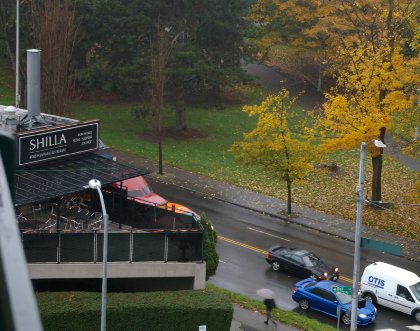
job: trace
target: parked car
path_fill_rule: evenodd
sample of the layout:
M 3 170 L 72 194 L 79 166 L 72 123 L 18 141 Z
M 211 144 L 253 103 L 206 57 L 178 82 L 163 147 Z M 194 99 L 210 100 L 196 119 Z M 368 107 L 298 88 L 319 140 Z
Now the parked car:
M 266 260 L 271 266 L 274 271 L 278 271 L 283 270 L 303 278 L 311 278 L 314 280 L 321 280 L 325 279 L 337 281 L 339 277 L 339 271 L 338 267 L 334 267 L 322 261 L 320 257 L 306 250 L 301 250 L 293 248 L 289 248 L 278 245 L 270 248 L 266 256 Z
M 156 206 L 158 208 L 175 211 L 175 213 L 186 214 L 190 214 L 198 220 L 200 219 L 199 215 L 187 207 L 178 203 L 170 202 L 153 191 L 146 180 L 143 176 L 136 177 L 124 180 L 122 182 L 118 182 L 111 184 L 112 187 L 117 188 L 122 188 L 127 190 L 127 196 L 130 198 L 134 198 L 136 202 L 148 205 Z
M 165 205 L 168 201 L 153 191 L 150 187 L 146 180 L 143 176 L 136 177 L 124 180 L 121 182 L 113 183 L 112 186 L 116 188 L 121 188 L 127 189 L 127 196 L 130 197 L 135 198 L 140 202 L 145 204 L 154 205 Z
M 361 278 L 361 288 L 362 296 L 374 304 L 379 304 L 387 307 L 413 316 L 416 321 L 420 323 L 420 277 L 414 273 L 392 265 L 382 262 L 375 262 L 366 267 Z
M 337 282 L 327 280 L 319 281 L 315 281 L 310 278 L 308 278 L 298 282 L 293 290 L 292 299 L 297 302 L 302 310 L 306 310 L 310 309 L 321 312 L 330 316 L 337 318 L 337 307 L 340 306 L 340 318 L 345 325 L 351 325 L 351 320 L 350 313 L 351 309 L 352 295 L 338 291 L 337 292 L 337 287 L 342 287 L 343 285 Z M 376 320 L 377 314 L 377 309 L 370 301 L 362 299 L 359 303 L 357 310 L 357 324 L 361 326 L 371 324 Z

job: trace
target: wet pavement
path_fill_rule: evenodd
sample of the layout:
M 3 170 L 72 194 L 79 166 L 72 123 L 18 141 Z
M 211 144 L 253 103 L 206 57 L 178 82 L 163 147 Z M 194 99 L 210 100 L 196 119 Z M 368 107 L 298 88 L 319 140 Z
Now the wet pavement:
M 351 221 L 346 220 L 293 204 L 293 210 L 299 216 L 291 218 L 280 215 L 278 211 L 286 208 L 286 202 L 203 176 L 165 165 L 163 175 L 159 175 L 156 162 L 144 159 L 119 151 L 110 152 L 121 162 L 131 164 L 145 169 L 150 172 L 149 176 L 158 181 L 175 185 L 195 192 L 203 196 L 207 196 L 262 213 L 293 223 L 354 242 L 355 224 Z M 318 107 L 323 103 L 322 95 L 312 87 L 299 82 L 271 67 L 262 64 L 255 63 L 245 66 L 246 71 L 251 75 L 255 76 L 260 84 L 275 91 L 285 85 L 293 93 L 305 90 L 304 94 L 299 97 L 298 103 L 306 106 Z M 234 315 L 230 331 L 280 330 L 291 331 L 296 329 L 280 323 L 264 325 L 265 316 L 260 313 L 244 309 L 234 304 Z M 363 226 L 362 237 L 400 245 L 404 257 L 415 261 L 420 262 L 420 242 L 393 235 L 367 226 Z M 395 157 L 407 166 L 418 171 L 420 170 L 420 161 L 400 154 L 397 146 L 389 140 L 390 147 L 386 153 Z
M 217 199 L 277 218 L 341 238 L 350 241 L 354 241 L 355 223 L 351 221 L 342 219 L 308 208 L 296 205 L 292 205 L 297 217 L 289 218 L 279 214 L 279 210 L 286 209 L 286 201 L 281 200 L 209 178 L 176 168 L 168 166 L 164 166 L 164 174 L 160 176 L 157 172 L 157 167 L 156 162 L 140 158 L 133 155 L 117 151 L 112 151 L 112 154 L 117 157 L 117 160 L 143 168 L 150 172 L 149 176 L 158 181 L 172 184 L 195 192 L 201 195 L 211 197 Z M 420 242 L 401 237 L 376 229 L 364 225 L 362 231 L 362 237 L 401 246 L 402 255 L 407 258 L 415 261 L 420 262 Z
M 286 202 L 232 185 L 176 168 L 164 165 L 164 174 L 159 176 L 156 162 L 143 159 L 133 155 L 118 151 L 111 151 L 112 155 L 116 157 L 118 161 L 146 169 L 150 172 L 148 176 L 158 181 L 175 185 L 195 192 L 201 195 L 210 197 L 278 218 L 288 222 L 294 223 L 350 241 L 354 241 L 355 226 L 353 222 L 345 220 L 310 209 L 296 205 L 292 206 L 298 217 L 288 218 L 278 214 L 278 210 L 286 209 Z M 281 323 L 264 325 L 265 316 L 260 313 L 244 309 L 234 304 L 234 314 L 230 331 L 282 330 L 291 331 L 296 329 Z M 396 236 L 367 226 L 363 226 L 363 237 L 400 245 L 404 256 L 412 260 L 420 262 L 420 242 Z

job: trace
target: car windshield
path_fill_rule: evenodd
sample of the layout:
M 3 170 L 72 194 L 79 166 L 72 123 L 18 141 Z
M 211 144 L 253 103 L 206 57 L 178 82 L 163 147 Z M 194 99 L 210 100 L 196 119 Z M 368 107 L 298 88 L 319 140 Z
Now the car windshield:
M 320 258 L 319 257 L 311 253 L 306 254 L 308 255 L 302 256 L 305 266 L 312 267 L 317 266 L 320 260 Z
M 343 305 L 350 304 L 352 300 L 352 296 L 345 293 L 338 292 L 334 294 L 337 296 L 337 297 L 340 303 L 341 304 Z
M 420 301 L 420 282 L 419 282 L 411 286 L 410 287 L 410 288 L 412 292 L 418 301 Z
M 142 190 L 132 190 L 128 191 L 128 196 L 135 197 L 143 197 L 144 195 L 144 194 Z

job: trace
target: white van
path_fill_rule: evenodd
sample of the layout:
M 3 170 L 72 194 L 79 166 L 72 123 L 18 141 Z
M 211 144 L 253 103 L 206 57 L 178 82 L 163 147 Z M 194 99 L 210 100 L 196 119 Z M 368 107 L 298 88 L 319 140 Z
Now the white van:
M 380 262 L 375 262 L 364 269 L 361 281 L 361 291 L 363 297 L 375 304 L 377 303 L 386 307 L 412 315 L 417 322 L 420 322 L 420 277 L 414 273 L 386 263 Z

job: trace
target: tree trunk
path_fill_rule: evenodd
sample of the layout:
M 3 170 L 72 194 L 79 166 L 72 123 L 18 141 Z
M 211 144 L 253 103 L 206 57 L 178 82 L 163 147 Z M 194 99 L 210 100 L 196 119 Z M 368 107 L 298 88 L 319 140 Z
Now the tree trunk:
M 163 173 L 163 160 L 162 145 L 161 138 L 159 138 L 158 148 L 159 168 L 159 174 L 162 175 Z
M 178 101 L 177 101 L 175 109 L 176 111 L 176 126 L 177 130 L 186 130 L 187 126 L 186 125 L 185 106 L 184 95 L 184 88 L 182 84 L 180 84 L 179 92 L 177 97 Z
M 372 180 L 372 195 L 371 200 L 375 202 L 381 201 L 382 200 L 381 195 L 381 182 L 382 170 L 383 160 L 382 156 L 383 154 L 383 150 L 381 147 L 378 155 L 372 157 L 372 165 L 373 169 Z M 379 139 L 383 142 L 385 143 L 385 136 L 386 128 L 384 127 L 380 129 L 380 134 Z
M 321 92 L 322 76 L 322 65 L 320 61 L 318 64 L 318 76 L 317 91 L 320 92 Z
M 291 183 L 292 185 L 290 177 L 288 173 L 286 173 L 287 192 L 288 193 L 287 206 L 287 213 L 290 215 L 292 212 L 291 204 L 292 202 Z

